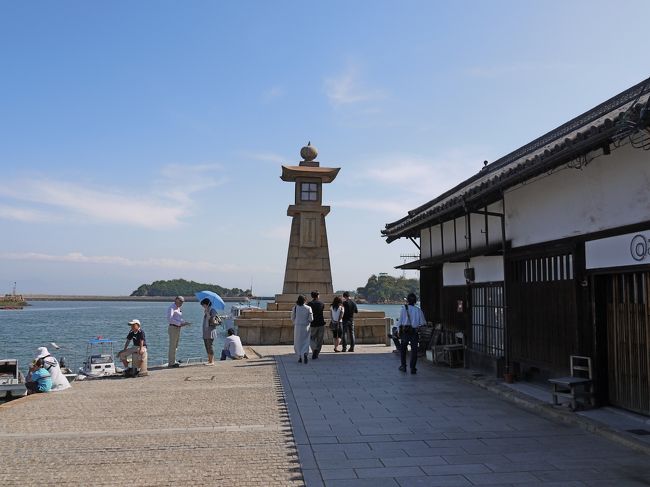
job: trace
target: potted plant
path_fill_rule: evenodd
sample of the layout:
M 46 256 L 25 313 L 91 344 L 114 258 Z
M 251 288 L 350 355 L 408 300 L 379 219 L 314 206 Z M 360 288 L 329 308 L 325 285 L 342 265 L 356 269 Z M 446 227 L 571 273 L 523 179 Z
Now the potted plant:
M 514 373 L 511 366 L 510 367 L 509 365 L 504 367 L 504 372 L 503 376 L 506 383 L 510 384 L 514 382 Z

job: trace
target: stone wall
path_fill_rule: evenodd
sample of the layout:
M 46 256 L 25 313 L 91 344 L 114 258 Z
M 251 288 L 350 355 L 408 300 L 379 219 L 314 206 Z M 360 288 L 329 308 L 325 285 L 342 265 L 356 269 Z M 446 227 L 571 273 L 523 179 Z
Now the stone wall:
M 294 328 L 290 318 L 290 311 L 250 310 L 246 310 L 235 321 L 239 335 L 244 345 L 282 345 L 293 344 L 293 336 Z M 387 344 L 387 334 L 393 319 L 386 318 L 383 312 L 362 310 L 354 317 L 356 342 L 360 344 Z M 326 324 L 325 339 L 325 344 L 333 344 L 332 332 Z M 329 323 L 329 312 L 325 312 L 326 323 Z

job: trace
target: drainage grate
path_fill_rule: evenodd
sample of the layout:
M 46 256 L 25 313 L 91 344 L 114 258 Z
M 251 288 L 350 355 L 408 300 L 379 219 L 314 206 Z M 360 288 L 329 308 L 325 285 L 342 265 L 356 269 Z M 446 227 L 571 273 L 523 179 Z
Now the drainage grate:
M 627 430 L 627 431 L 636 435 L 642 435 L 642 436 L 646 435 L 650 435 L 650 431 L 645 429 L 629 429 L 631 430 Z

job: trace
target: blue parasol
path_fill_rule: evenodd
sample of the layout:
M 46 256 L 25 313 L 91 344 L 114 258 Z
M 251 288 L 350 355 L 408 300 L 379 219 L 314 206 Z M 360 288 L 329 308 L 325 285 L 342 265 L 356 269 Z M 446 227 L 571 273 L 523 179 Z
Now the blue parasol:
M 206 298 L 210 300 L 211 304 L 214 309 L 219 309 L 223 310 L 225 308 L 225 304 L 223 300 L 217 293 L 210 291 L 201 291 L 194 294 L 199 302 Z

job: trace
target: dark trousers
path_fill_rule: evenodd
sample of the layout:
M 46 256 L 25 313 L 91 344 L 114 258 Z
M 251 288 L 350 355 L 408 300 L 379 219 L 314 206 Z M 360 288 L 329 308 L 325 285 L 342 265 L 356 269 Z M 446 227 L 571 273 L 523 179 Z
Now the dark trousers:
M 354 350 L 355 345 L 354 322 L 350 321 L 344 321 L 343 324 L 342 349 L 345 351 L 349 345 L 350 350 Z
M 406 365 L 406 356 L 409 342 L 411 344 L 410 363 L 410 369 L 415 371 L 417 362 L 418 350 L 418 339 L 419 339 L 417 331 L 413 330 L 409 331 L 405 331 L 400 335 L 401 343 L 401 365 L 405 367 Z

